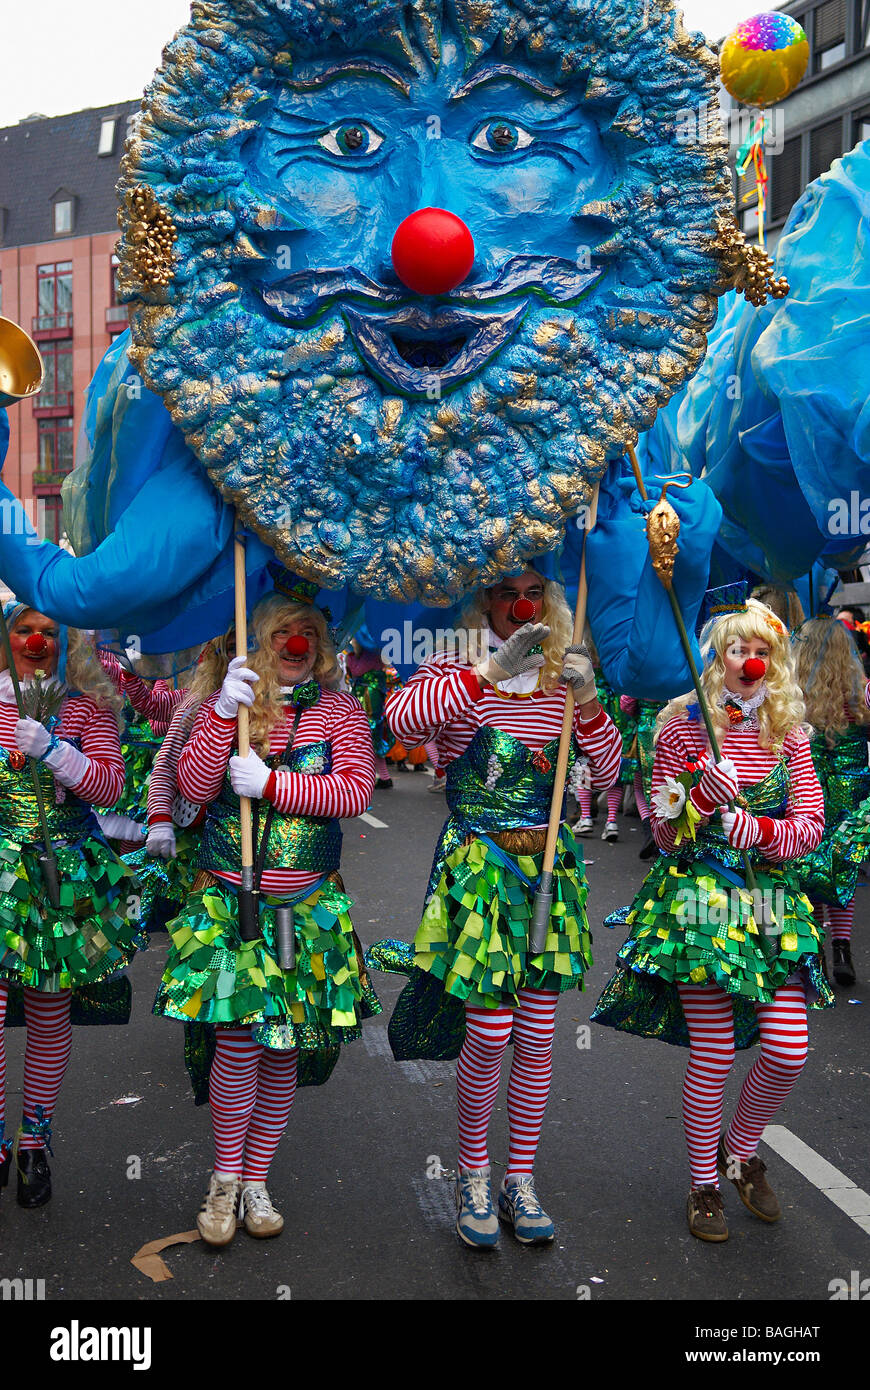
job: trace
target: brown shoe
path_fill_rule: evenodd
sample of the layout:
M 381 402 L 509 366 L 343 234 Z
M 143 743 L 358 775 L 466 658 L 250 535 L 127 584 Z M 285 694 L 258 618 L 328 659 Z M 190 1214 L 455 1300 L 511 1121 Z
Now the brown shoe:
M 728 1239 L 728 1230 L 724 1215 L 722 1196 L 718 1189 L 708 1186 L 690 1190 L 687 1202 L 687 1214 L 689 1229 L 692 1235 L 709 1242 L 722 1242 Z
M 720 1139 L 717 1157 L 717 1166 L 720 1173 L 732 1181 L 741 1199 L 749 1211 L 768 1223 L 776 1222 L 782 1215 L 778 1201 L 765 1176 L 766 1166 L 757 1154 L 745 1162 L 727 1154 L 724 1134 Z M 739 1163 L 739 1177 L 733 1176 Z

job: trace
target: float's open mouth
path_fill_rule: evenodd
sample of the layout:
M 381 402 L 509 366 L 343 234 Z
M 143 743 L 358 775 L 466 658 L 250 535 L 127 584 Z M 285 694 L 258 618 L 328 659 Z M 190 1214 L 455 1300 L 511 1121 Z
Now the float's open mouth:
M 414 305 L 392 312 L 364 311 L 356 307 L 344 306 L 343 313 L 361 356 L 376 376 L 405 395 L 435 398 L 445 391 L 478 374 L 518 328 L 529 302 L 525 299 L 503 312 L 481 311 L 446 306 L 430 310 Z

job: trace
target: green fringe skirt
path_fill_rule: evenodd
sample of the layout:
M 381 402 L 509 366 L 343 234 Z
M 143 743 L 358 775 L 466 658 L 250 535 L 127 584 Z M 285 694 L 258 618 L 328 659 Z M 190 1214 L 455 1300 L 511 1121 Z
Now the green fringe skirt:
M 525 986 L 559 992 L 582 987 L 584 974 L 592 964 L 591 941 L 585 910 L 587 893 L 582 856 L 570 829 L 562 827 L 557 845 L 550 924 L 543 953 L 530 959 L 528 955 L 528 940 L 533 908 L 533 891 L 500 860 L 485 841 L 476 838 L 448 855 L 438 884 L 428 902 L 414 942 L 416 967 L 438 978 L 447 993 L 462 1001 L 493 1008 L 518 1006 L 518 991 Z M 515 862 L 526 877 L 537 883 L 544 854 L 516 856 Z
M 198 870 L 196 862 L 201 838 L 200 830 L 185 829 L 177 831 L 176 842 L 177 856 L 168 860 L 158 856 L 153 856 L 143 847 L 124 855 L 123 860 L 134 872 L 139 883 L 140 903 L 140 919 L 144 927 L 151 929 L 151 920 L 158 902 L 170 904 L 176 909 L 171 916 L 178 915 L 192 889 Z
M 758 1039 L 754 1003 L 772 1001 L 775 993 L 797 970 L 804 969 L 815 997 L 810 1007 L 825 1008 L 834 1005 L 834 997 L 821 966 L 822 941 L 813 916 L 812 904 L 796 884 L 792 872 L 772 866 L 754 868 L 760 899 L 702 863 L 682 871 L 672 859 L 658 858 L 624 919 L 632 930 L 617 956 L 617 969 L 604 989 L 592 1015 L 594 1021 L 636 1034 L 688 1046 L 689 1036 L 676 986 L 680 983 L 715 984 L 733 998 L 737 1046 L 746 1047 Z
M 274 909 L 281 900 L 263 894 L 260 912 L 261 936 L 252 942 L 242 942 L 238 929 L 236 893 L 221 881 L 191 893 L 182 914 L 168 923 L 171 946 L 152 1012 L 182 1021 L 235 1026 L 253 1025 L 255 1038 L 271 1049 L 313 1051 L 332 1048 L 361 1036 L 361 1019 L 381 1013 L 381 1006 L 365 972 L 348 913 L 352 901 L 329 880 L 305 900 L 294 905 L 297 956 L 295 968 L 284 972 L 278 963 Z
M 118 974 L 129 964 L 137 950 L 149 944 L 140 926 L 134 874 L 103 841 L 91 836 L 77 847 L 61 847 L 56 850 L 60 883 L 60 908 L 52 910 L 39 860 L 42 846 L 0 837 L 0 978 L 42 992 L 52 993 L 96 983 Z

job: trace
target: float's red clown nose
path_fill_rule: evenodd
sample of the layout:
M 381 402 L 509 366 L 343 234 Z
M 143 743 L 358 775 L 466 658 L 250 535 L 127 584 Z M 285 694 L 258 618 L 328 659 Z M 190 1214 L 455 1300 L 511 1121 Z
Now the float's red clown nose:
M 758 679 L 764 675 L 766 671 L 766 664 L 762 659 L 755 657 L 747 659 L 744 663 L 743 668 L 743 672 L 746 677 L 753 680 Z
M 514 601 L 511 610 L 511 616 L 518 621 L 527 622 L 533 618 L 535 613 L 535 606 L 533 602 L 527 598 L 521 597 Z
M 44 635 L 40 633 L 35 633 L 28 635 L 24 642 L 24 649 L 27 655 L 35 658 L 44 656 L 48 651 L 48 642 Z
M 443 294 L 453 289 L 466 278 L 474 262 L 475 247 L 470 231 L 460 218 L 440 208 L 425 208 L 412 213 L 399 225 L 392 243 L 391 253 L 395 271 L 404 284 L 418 294 L 431 295 Z
M 288 654 L 292 656 L 303 656 L 307 654 L 309 650 L 309 642 L 304 636 L 296 635 L 289 638 L 285 645 L 285 649 Z

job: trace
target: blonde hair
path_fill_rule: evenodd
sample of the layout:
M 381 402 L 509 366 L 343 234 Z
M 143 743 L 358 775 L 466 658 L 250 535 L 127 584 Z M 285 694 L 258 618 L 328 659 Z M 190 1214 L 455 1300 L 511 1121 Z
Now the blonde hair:
M 120 732 L 122 725 L 121 717 L 125 701 L 101 665 L 90 634 L 78 629 L 67 627 L 68 638 L 65 682 L 71 691 L 77 691 L 87 696 L 100 708 L 109 708 L 114 715 Z M 33 613 L 56 622 L 50 615 L 40 613 L 38 609 L 24 608 L 13 620 L 9 627 L 10 633 L 27 614 Z M 0 644 L 0 671 L 8 669 L 8 662 L 4 644 Z
M 272 649 L 271 640 L 274 633 L 291 622 L 301 619 L 308 620 L 318 633 L 318 652 L 311 677 L 323 687 L 330 688 L 337 684 L 340 674 L 336 652 L 325 618 L 320 609 L 308 604 L 293 601 L 276 592 L 268 595 L 257 604 L 252 613 L 253 636 L 255 647 L 248 656 L 247 665 L 259 675 L 261 679 L 253 686 L 255 698 L 250 710 L 249 722 L 251 742 L 264 757 L 268 752 L 271 730 L 282 720 L 284 712 L 277 653 Z
M 211 694 L 220 689 L 235 648 L 235 626 L 233 622 L 226 632 L 210 640 L 203 648 L 184 701 L 185 707 L 189 707 L 189 701 L 197 707 Z
M 801 600 L 795 590 L 775 585 L 759 585 L 752 590 L 750 596 L 769 607 L 786 625 L 791 631 L 806 620 Z
M 717 738 L 721 739 L 732 729 L 725 710 L 718 702 L 724 686 L 725 674 L 724 653 L 734 640 L 762 639 L 768 646 L 770 654 L 765 679 L 768 694 L 757 710 L 760 746 L 779 752 L 787 735 L 802 725 L 805 717 L 805 705 L 797 683 L 789 635 L 784 623 L 768 606 L 753 598 L 748 598 L 745 611 L 724 615 L 706 626 L 701 636 L 700 645 L 705 664 L 701 673 L 701 686 L 707 701 Z M 656 738 L 666 723 L 677 715 L 685 715 L 687 706 L 697 700 L 694 690 L 669 702 L 656 720 Z
M 838 737 L 845 733 L 850 724 L 870 724 L 870 712 L 864 704 L 865 674 L 851 636 L 843 624 L 831 616 L 806 620 L 793 635 L 792 642 L 796 661 L 797 679 L 805 699 L 808 720 L 817 732 L 823 734 L 828 748 L 833 747 Z
M 542 578 L 544 593 L 540 621 L 550 627 L 550 633 L 542 645 L 545 662 L 541 672 L 541 688 L 549 693 L 560 684 L 564 653 L 567 646 L 572 643 L 573 629 L 573 619 L 565 598 L 564 589 L 559 584 Z M 472 636 L 489 627 L 487 595 L 490 589 L 479 589 L 471 597 L 467 605 L 463 607 L 459 618 L 460 630 Z M 473 644 L 468 642 L 468 652 L 473 652 Z M 482 650 L 480 659 L 485 659 L 487 653 Z

